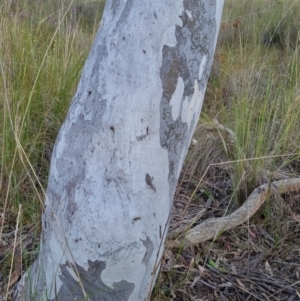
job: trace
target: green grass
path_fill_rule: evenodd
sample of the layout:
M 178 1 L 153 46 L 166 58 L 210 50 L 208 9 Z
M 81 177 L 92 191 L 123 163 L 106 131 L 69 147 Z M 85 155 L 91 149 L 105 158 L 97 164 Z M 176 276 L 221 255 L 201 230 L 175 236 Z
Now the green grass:
M 212 72 L 208 86 L 202 116 L 194 136 L 198 143 L 190 148 L 178 187 L 176 199 L 184 198 L 188 200 L 185 211 L 190 219 L 194 209 L 202 206 L 210 198 L 211 204 L 208 216 L 221 216 L 241 205 L 254 188 L 270 180 L 299 175 L 300 136 L 299 115 L 300 105 L 299 68 L 299 50 L 295 47 L 286 46 L 285 40 L 274 40 L 272 45 L 263 45 L 261 42 L 266 31 L 271 30 L 277 34 L 277 27 L 281 24 L 281 35 L 290 35 L 290 26 L 298 26 L 296 20 L 300 7 L 294 0 L 272 1 L 263 0 L 247 1 L 227 0 Z M 103 2 L 92 1 L 85 5 L 80 1 L 34 1 L 21 0 L 0 2 L 0 43 L 0 215 L 0 234 L 13 231 L 20 213 L 20 225 L 25 229 L 23 234 L 33 233 L 37 238 L 40 231 L 40 221 L 52 149 L 57 134 L 65 116 L 79 80 L 80 74 L 90 48 L 103 8 Z M 262 209 L 246 226 L 221 235 L 212 243 L 204 243 L 194 252 L 169 250 L 174 253 L 176 266 L 160 273 L 152 300 L 168 300 L 176 294 L 175 300 L 194 300 L 196 287 L 206 292 L 204 287 L 198 284 L 191 288 L 196 266 L 204 267 L 228 255 L 215 252 L 225 250 L 228 245 L 238 253 L 242 250 L 251 254 L 257 250 L 250 241 L 249 230 L 260 226 L 275 238 L 271 249 L 261 244 L 274 257 L 283 260 L 299 247 L 297 227 L 292 224 L 290 211 L 286 211 L 287 207 L 299 214 L 297 199 L 293 195 L 284 197 L 289 205 L 284 205 L 281 198 L 269 199 Z M 0 264 L 5 283 L 13 269 L 13 257 L 11 252 L 6 254 Z M 38 237 L 30 250 L 24 253 L 24 261 L 28 266 L 38 249 Z M 229 270 L 221 260 L 219 264 L 222 271 Z M 215 118 L 224 128 L 218 127 Z M 224 239 L 229 241 L 226 245 Z M 0 289 L 6 291 L 6 287 Z

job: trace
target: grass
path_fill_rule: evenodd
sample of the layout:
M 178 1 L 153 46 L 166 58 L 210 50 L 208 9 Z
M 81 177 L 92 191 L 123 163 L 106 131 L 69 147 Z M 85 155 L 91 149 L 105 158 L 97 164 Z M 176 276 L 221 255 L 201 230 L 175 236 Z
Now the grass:
M 299 151 L 300 131 L 298 118 L 300 109 L 299 64 L 299 53 L 296 42 L 290 43 L 291 28 L 297 27 L 297 16 L 300 6 L 295 0 L 271 1 L 263 0 L 247 1 L 227 0 L 211 75 L 201 118 L 194 135 L 195 142 L 190 148 L 177 188 L 170 231 L 181 225 L 191 226 L 190 221 L 204 208 L 203 214 L 196 222 L 212 217 L 219 217 L 238 208 L 257 186 L 272 180 L 299 176 Z M 52 147 L 73 96 L 101 14 L 95 14 L 99 2 L 93 1 L 87 5 L 74 1 L 13 0 L 1 2 L 0 37 L 0 123 L 0 236 L 6 248 L 0 250 L 0 289 L 4 292 L 9 292 L 14 277 L 29 265 L 37 253 L 40 228 L 40 220 Z M 244 225 L 221 234 L 216 239 L 187 250 L 166 249 L 163 265 L 152 296 L 153 300 L 216 300 L 287 300 L 300 289 L 298 283 L 298 266 L 300 199 L 297 193 L 269 198 L 259 212 Z M 16 238 L 27 244 L 23 256 L 23 266 L 18 266 L 17 258 L 20 251 L 16 245 Z M 261 44 L 266 31 L 271 31 L 275 38 Z M 22 231 L 18 237 L 14 233 L 17 223 Z

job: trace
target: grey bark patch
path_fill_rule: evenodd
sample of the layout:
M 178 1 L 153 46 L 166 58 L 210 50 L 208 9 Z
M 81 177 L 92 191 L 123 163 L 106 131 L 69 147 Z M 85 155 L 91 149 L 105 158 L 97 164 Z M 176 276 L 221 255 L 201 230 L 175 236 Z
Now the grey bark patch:
M 62 283 L 56 297 L 48 301 L 72 301 L 76 300 L 81 301 L 86 300 L 86 296 L 91 301 L 124 301 L 128 300 L 134 289 L 135 285 L 125 280 L 113 283 L 113 288 L 109 287 L 102 282 L 101 275 L 102 271 L 106 268 L 106 262 L 97 260 L 93 262 L 88 260 L 89 267 L 87 272 L 82 267 L 77 264 L 73 265 L 70 261 L 60 265 L 62 275 L 59 277 Z M 80 283 L 71 275 L 68 269 L 72 269 L 74 273 L 78 272 L 80 280 Z
M 78 206 L 74 201 L 70 200 L 67 205 L 66 213 L 67 217 L 69 223 L 71 223 L 71 220 L 74 213 L 78 210 Z
M 97 52 L 97 59 L 94 63 L 93 67 L 92 68 L 92 72 L 90 80 L 91 86 L 95 92 L 96 90 L 97 92 L 97 88 L 100 81 L 99 80 L 99 76 L 101 68 L 100 69 L 101 63 L 108 55 L 107 47 L 106 44 L 106 40 L 104 36 L 102 43 L 99 45 L 98 45 L 94 43 L 93 45 L 90 53 L 89 56 L 94 56 L 94 52 Z M 106 92 L 105 89 L 106 88 L 102 89 L 103 94 L 107 93 Z M 94 40 L 97 41 L 97 38 Z
M 141 141 L 147 137 L 147 134 L 143 134 L 145 135 L 141 135 L 136 137 L 137 141 Z
M 85 177 L 86 162 L 82 159 L 86 150 L 84 146 L 88 147 L 92 143 L 93 134 L 98 132 L 102 124 L 102 118 L 106 108 L 106 100 L 99 101 L 100 95 L 95 91 L 92 93 L 85 92 L 85 95 L 79 94 L 74 99 L 68 114 L 67 118 L 71 119 L 74 110 L 84 102 L 83 110 L 72 123 L 72 126 L 67 130 L 63 126 L 58 136 L 64 135 L 66 146 L 63 150 L 59 158 L 56 153 L 56 144 L 54 148 L 53 154 L 57 159 L 51 161 L 55 162 L 60 178 L 58 179 L 50 173 L 47 191 L 47 195 L 53 202 L 52 207 L 47 207 L 44 214 L 43 218 L 46 223 L 50 223 L 55 221 L 55 217 L 52 213 L 52 211 L 56 212 L 61 210 L 61 206 L 65 207 L 64 211 L 65 217 L 70 228 L 72 224 L 72 217 L 78 208 L 74 202 L 76 191 L 76 187 L 81 184 Z M 46 235 L 50 235 L 50 228 Z M 60 141 L 61 137 L 56 140 Z M 64 178 L 64 181 L 59 180 Z M 66 197 L 63 199 L 63 194 Z
M 127 19 L 129 15 L 133 4 L 133 0 L 127 0 L 126 3 L 126 4 L 117 23 L 117 28 L 123 24 Z
M 146 248 L 146 251 L 142 261 L 142 263 L 146 265 L 147 267 L 148 265 L 148 263 L 151 257 L 154 250 L 154 246 L 153 243 L 149 237 L 147 235 L 146 240 L 142 240 L 143 244 Z
M 111 10 L 113 15 L 115 16 L 116 14 L 117 9 L 118 9 L 120 4 L 120 0 L 114 0 L 110 1 L 111 3 Z
M 171 200 L 174 194 L 177 182 L 177 173 L 181 156 L 186 151 L 189 140 L 192 135 L 197 118 L 193 118 L 190 128 L 181 119 L 183 101 L 187 97 L 190 102 L 194 91 L 194 81 L 198 81 L 199 90 L 204 91 L 206 86 L 212 62 L 212 58 L 209 54 L 214 52 L 214 44 L 217 25 L 215 20 L 216 8 L 215 1 L 204 1 L 199 4 L 199 0 L 184 0 L 183 3 L 184 8 L 180 17 L 182 21 L 182 26 L 176 26 L 175 34 L 177 42 L 174 47 L 164 45 L 162 52 L 162 64 L 160 72 L 160 77 L 162 82 L 163 92 L 160 105 L 160 142 L 162 147 L 168 150 L 169 162 L 169 174 L 170 196 Z M 184 88 L 184 92 L 181 100 L 180 113 L 175 121 L 173 120 L 172 113 L 172 109 L 170 105 L 171 98 L 175 91 L 179 77 L 183 78 Z M 205 64 L 202 77 L 199 80 L 199 73 L 200 63 L 205 55 L 209 58 Z M 189 131 L 188 135 L 185 131 Z

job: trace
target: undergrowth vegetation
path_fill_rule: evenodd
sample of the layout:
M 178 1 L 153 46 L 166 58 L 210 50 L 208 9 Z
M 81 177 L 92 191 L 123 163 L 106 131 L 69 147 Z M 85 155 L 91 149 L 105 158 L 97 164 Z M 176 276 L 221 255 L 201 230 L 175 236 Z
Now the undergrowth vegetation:
M 219 38 L 201 117 L 178 184 L 170 228 L 170 235 L 179 226 L 192 227 L 191 220 L 195 220 L 196 224 L 207 218 L 223 216 L 241 206 L 256 187 L 275 180 L 299 177 L 300 155 L 299 145 L 300 139 L 299 113 L 300 107 L 299 58 L 300 2 L 293 0 L 262 0 L 248 1 L 226 0 Z M 90 2 L 65 0 L 46 1 L 11 0 L 0 3 L 0 214 L 0 294 L 8 295 L 24 269 L 32 262 L 38 251 L 42 207 L 52 149 L 58 131 L 64 119 L 76 87 L 103 10 L 103 2 L 99 0 Z M 224 233 L 211 242 L 206 242 L 189 250 L 166 249 L 161 271 L 152 298 L 158 300 L 297 300 L 296 291 L 300 289 L 298 260 L 300 245 L 298 224 L 300 220 L 300 200 L 298 192 L 269 198 L 256 215 L 249 220 L 248 224 Z M 20 231 L 16 241 L 14 231 L 18 225 Z

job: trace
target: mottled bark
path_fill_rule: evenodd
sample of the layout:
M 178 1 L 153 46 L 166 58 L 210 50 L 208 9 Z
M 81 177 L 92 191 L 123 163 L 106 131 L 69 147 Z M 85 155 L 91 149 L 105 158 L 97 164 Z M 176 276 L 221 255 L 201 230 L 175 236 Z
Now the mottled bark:
M 200 114 L 217 38 L 223 4 L 222 0 L 126 0 L 107 0 L 101 25 L 84 68 L 78 88 L 65 121 L 58 136 L 53 153 L 43 219 L 43 229 L 40 256 L 27 276 L 27 301 L 33 296 L 38 300 L 57 300 L 61 301 L 86 300 L 145 301 L 154 284 L 163 250 L 175 188 L 189 144 Z

